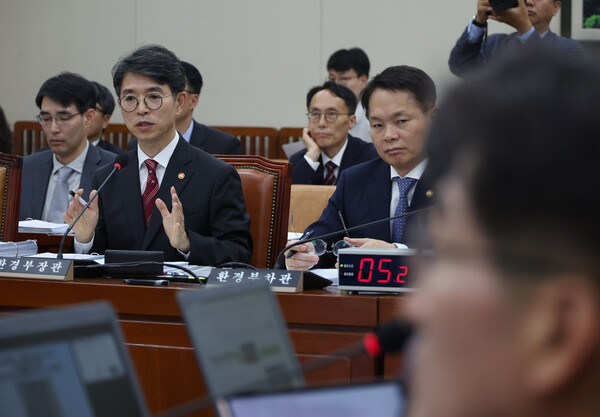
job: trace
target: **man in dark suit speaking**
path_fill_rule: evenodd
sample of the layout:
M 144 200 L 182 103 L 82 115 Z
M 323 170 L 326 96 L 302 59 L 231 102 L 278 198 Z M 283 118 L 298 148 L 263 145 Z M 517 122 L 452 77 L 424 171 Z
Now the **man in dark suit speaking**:
M 162 250 L 166 260 L 188 260 L 191 264 L 216 265 L 230 261 L 249 262 L 252 250 L 249 219 L 245 207 L 240 178 L 233 167 L 190 145 L 177 132 L 175 126 L 176 116 L 186 99 L 184 74 L 180 61 L 172 52 L 161 46 L 149 45 L 140 48 L 120 60 L 113 68 L 113 81 L 124 120 L 128 128 L 139 140 L 136 148 L 128 152 L 125 166 L 110 179 L 101 193 L 100 201 L 95 200 L 74 228 L 76 252 L 86 252 L 92 250 L 100 253 L 108 249 Z M 82 206 L 77 195 L 64 216 L 70 222 L 81 212 Z M 96 172 L 94 180 L 96 187 L 104 180 L 113 168 L 109 166 Z
M 293 165 L 292 183 L 299 184 L 332 185 L 336 184 L 340 174 L 346 169 L 352 166 L 379 157 L 373 145 L 348 134 L 349 130 L 354 126 L 356 120 L 355 111 L 357 103 L 353 92 L 346 87 L 332 82 L 326 82 L 321 86 L 313 87 L 307 94 L 308 128 L 304 128 L 302 139 L 306 148 L 296 153 L 290 157 L 290 161 Z
M 416 230 L 420 217 L 415 216 L 384 223 L 350 232 L 350 238 L 346 237 L 340 215 L 344 218 L 344 223 L 348 228 L 426 207 L 432 204 L 429 175 L 426 168 L 427 162 L 423 149 L 424 142 L 432 117 L 435 112 L 436 88 L 430 77 L 420 69 L 407 66 L 389 67 L 371 80 L 363 92 L 361 100 L 371 127 L 371 136 L 380 158 L 360 164 L 348 169 L 342 174 L 335 191 L 319 220 L 308 227 L 315 237 L 323 234 L 341 231 L 339 235 L 329 239 L 327 243 L 331 246 L 341 239 L 354 246 L 369 247 L 401 247 L 406 244 L 411 244 L 420 237 Z M 305 270 L 320 262 L 310 243 L 294 247 L 297 253 L 285 261 L 288 269 Z M 318 266 L 327 267 L 335 265 L 335 259 L 325 255 Z
M 449 61 L 450 70 L 459 77 L 464 77 L 470 71 L 496 58 L 500 55 L 509 53 L 521 45 L 539 43 L 558 55 L 570 57 L 583 55 L 583 48 L 577 41 L 554 34 L 549 28 L 552 18 L 557 14 L 561 7 L 561 1 L 555 0 L 518 0 L 518 6 L 499 11 L 493 9 L 490 0 L 477 0 L 477 10 L 476 14 L 461 36 L 452 50 Z M 514 28 L 517 31 L 509 34 L 495 34 L 487 36 L 488 24 L 488 19 L 504 23 Z M 498 3 L 512 5 L 508 0 Z

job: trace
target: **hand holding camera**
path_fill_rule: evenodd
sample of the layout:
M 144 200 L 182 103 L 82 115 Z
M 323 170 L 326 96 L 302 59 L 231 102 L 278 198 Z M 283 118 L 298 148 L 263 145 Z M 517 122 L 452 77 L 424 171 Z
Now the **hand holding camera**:
M 529 18 L 527 9 L 525 4 L 525 0 L 478 0 L 477 5 L 477 13 L 476 20 L 481 23 L 485 23 L 488 18 L 498 22 L 504 23 L 515 28 L 519 34 L 523 34 L 530 30 L 533 26 Z M 485 14 L 485 20 L 483 17 Z

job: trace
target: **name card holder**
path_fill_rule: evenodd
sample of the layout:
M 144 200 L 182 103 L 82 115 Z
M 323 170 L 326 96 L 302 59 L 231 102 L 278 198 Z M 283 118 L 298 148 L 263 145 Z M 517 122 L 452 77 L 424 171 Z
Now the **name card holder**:
M 272 270 L 266 269 L 250 270 L 252 269 L 235 269 L 213 268 L 208 277 L 207 286 L 222 286 L 242 284 L 244 282 L 249 282 L 261 280 L 268 282 L 270 287 L 273 292 L 291 293 L 298 293 L 303 291 L 303 276 L 302 271 Z
M 67 259 L 45 258 L 9 257 L 0 257 L 0 278 L 34 279 L 41 280 L 68 281 L 73 281 L 73 261 Z

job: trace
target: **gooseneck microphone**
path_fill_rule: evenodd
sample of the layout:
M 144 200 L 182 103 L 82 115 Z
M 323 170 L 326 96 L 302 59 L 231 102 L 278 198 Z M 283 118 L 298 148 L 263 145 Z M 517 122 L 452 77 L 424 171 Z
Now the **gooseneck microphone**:
M 57 255 L 57 259 L 63 259 L 63 250 L 64 244 L 66 237 L 83 214 L 89 207 L 92 202 L 98 195 L 100 191 L 115 172 L 126 166 L 129 158 L 127 154 L 120 154 L 116 159 L 112 170 L 106 178 L 102 183 L 94 196 L 90 198 L 89 202 L 85 205 L 83 209 L 73 222 L 69 226 L 65 231 L 62 238 Z
M 415 210 L 398 215 L 386 218 L 347 228 L 333 232 L 314 237 L 308 235 L 293 243 L 288 245 L 281 251 L 276 259 L 277 261 L 273 269 L 281 269 L 281 263 L 284 253 L 295 246 L 310 242 L 313 240 L 324 239 L 337 236 L 344 233 L 348 234 L 348 232 L 371 226 L 383 223 L 420 213 L 431 209 L 434 206 L 428 206 L 421 209 Z

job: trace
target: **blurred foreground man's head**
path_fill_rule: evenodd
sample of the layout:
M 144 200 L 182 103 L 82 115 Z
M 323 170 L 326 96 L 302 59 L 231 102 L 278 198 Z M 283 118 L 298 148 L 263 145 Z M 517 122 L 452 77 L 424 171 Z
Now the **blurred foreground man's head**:
M 438 185 L 438 205 L 431 228 L 438 257 L 421 280 L 421 287 L 409 304 L 408 311 L 419 330 L 416 361 L 412 382 L 411 417 L 600 416 L 600 276 L 600 74 L 597 65 L 565 62 L 533 51 L 526 52 L 462 85 L 440 108 L 429 139 L 430 164 L 446 175 Z

